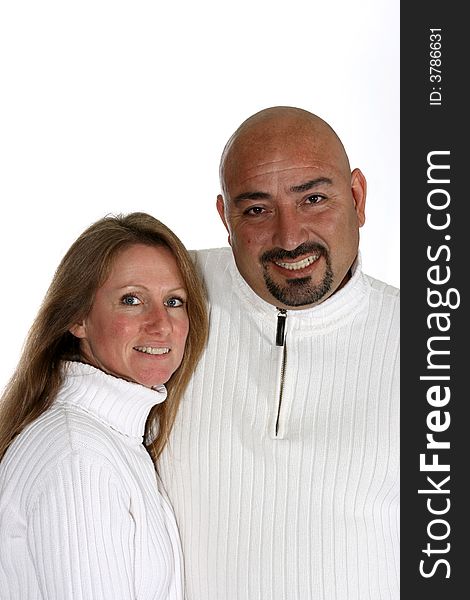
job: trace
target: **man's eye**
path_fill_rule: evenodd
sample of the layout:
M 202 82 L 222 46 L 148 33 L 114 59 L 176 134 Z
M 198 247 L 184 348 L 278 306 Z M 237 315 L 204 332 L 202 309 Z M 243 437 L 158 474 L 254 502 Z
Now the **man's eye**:
M 184 305 L 184 300 L 178 297 L 173 297 L 169 299 L 165 302 L 165 306 L 172 308 L 176 307 L 180 307 Z
M 324 198 L 323 196 L 316 194 L 312 194 L 314 195 L 311 195 L 306 198 L 306 202 L 310 204 L 315 204 L 323 200 Z
M 262 213 L 266 210 L 262 207 L 258 206 L 254 206 L 245 210 L 244 214 L 249 215 L 257 215 L 264 214 Z
M 127 306 L 139 305 L 141 302 L 139 298 L 137 296 L 133 295 L 126 295 L 122 297 L 121 302 L 123 304 Z

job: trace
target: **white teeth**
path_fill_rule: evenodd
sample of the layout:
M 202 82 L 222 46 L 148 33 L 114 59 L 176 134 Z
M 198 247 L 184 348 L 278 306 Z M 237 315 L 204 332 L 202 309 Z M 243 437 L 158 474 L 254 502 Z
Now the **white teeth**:
M 280 262 L 275 261 L 275 264 L 279 266 L 288 270 L 297 270 L 302 269 L 308 266 L 314 262 L 319 258 L 319 254 L 315 254 L 308 257 L 297 262 L 292 263 Z
M 135 347 L 134 349 L 140 352 L 155 355 L 160 355 L 168 353 L 170 349 L 166 347 Z

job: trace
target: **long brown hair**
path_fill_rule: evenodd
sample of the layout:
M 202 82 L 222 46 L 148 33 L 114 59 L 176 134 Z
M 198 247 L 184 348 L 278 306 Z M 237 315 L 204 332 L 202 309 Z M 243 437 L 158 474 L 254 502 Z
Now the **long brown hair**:
M 107 279 L 117 253 L 125 247 L 138 243 L 169 248 L 175 257 L 188 293 L 187 309 L 189 320 L 189 331 L 182 363 L 166 384 L 168 395 L 167 400 L 153 408 L 147 421 L 146 438 L 151 439 L 147 447 L 153 459 L 157 459 L 167 441 L 176 416 L 180 400 L 204 348 L 207 336 L 208 322 L 205 293 L 190 256 L 179 238 L 165 225 L 147 213 L 136 212 L 125 215 L 107 216 L 95 222 L 80 235 L 67 252 L 58 267 L 35 320 L 26 339 L 21 357 L 0 401 L 0 460 L 14 438 L 30 423 L 50 407 L 56 396 L 63 380 L 62 363 L 67 360 L 81 361 L 79 340 L 69 332 L 70 327 L 85 318 L 91 309 L 96 291 Z

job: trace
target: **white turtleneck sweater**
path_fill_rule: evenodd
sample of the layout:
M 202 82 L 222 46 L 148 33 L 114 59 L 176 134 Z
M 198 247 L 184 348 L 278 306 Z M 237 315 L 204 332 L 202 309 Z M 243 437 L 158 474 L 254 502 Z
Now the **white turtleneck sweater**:
M 177 600 L 183 599 L 181 558 L 179 537 L 171 508 L 158 490 L 154 465 L 142 443 L 145 423 L 151 407 L 165 400 L 165 387 L 154 390 L 110 376 L 90 366 L 79 363 L 66 363 L 65 381 L 54 404 L 15 439 L 0 464 L 0 599 L 5 600 Z
M 315 308 L 287 311 L 285 346 L 275 345 L 278 310 L 258 297 L 237 272 L 230 248 L 196 252 L 195 258 L 206 280 L 210 302 L 210 335 L 208 345 L 184 398 L 169 443 L 159 463 L 159 471 L 174 508 L 182 539 L 188 600 L 399 600 L 399 290 L 362 274 L 359 261 L 349 282 L 339 291 Z

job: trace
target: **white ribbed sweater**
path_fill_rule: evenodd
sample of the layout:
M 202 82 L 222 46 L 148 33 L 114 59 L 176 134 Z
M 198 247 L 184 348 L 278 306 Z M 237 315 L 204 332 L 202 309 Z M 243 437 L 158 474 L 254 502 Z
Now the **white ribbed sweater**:
M 68 363 L 65 382 L 53 406 L 20 434 L 8 450 L 0 465 L 0 599 L 8 600 L 179 600 L 183 598 L 179 536 L 171 509 L 159 492 L 153 463 L 142 443 L 144 428 L 151 407 L 165 399 L 166 392 L 163 386 L 157 391 L 110 376 L 92 367 L 78 363 Z
M 158 468 L 173 505 L 183 543 L 188 600 L 399 600 L 399 290 L 364 275 L 358 263 L 348 284 L 318 307 L 287 312 L 285 347 L 275 346 L 277 309 L 259 298 L 238 274 L 229 248 L 196 252 L 196 259 L 207 283 L 211 307 L 209 344 L 181 406 L 170 441 Z M 284 357 L 286 361 L 281 405 L 281 374 Z

